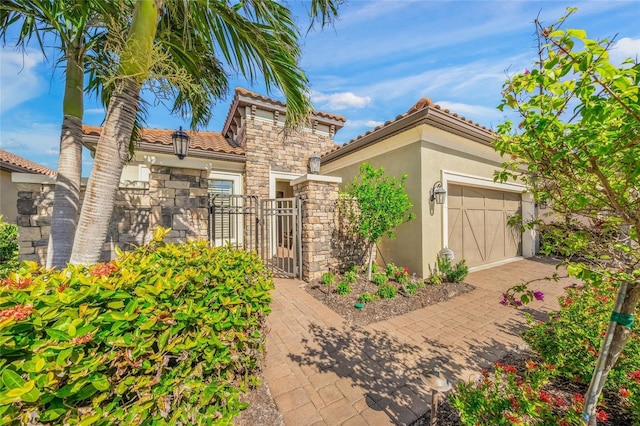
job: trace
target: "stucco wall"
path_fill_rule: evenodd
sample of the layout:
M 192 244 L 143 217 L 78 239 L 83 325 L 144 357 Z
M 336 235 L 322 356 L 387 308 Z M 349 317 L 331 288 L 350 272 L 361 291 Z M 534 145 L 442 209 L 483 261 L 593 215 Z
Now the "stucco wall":
M 447 203 L 440 205 L 429 202 L 429 189 L 437 181 L 442 181 L 445 188 L 451 183 L 475 186 L 517 193 L 522 193 L 524 186 L 511 184 L 500 184 L 493 182 L 494 171 L 501 169 L 502 160 L 498 153 L 491 147 L 457 136 L 436 128 L 426 126 L 422 133 L 421 155 L 422 161 L 422 180 L 425 184 L 425 189 L 422 194 L 423 202 L 427 207 L 423 213 L 425 217 L 422 226 L 422 235 L 429 236 L 423 240 L 423 269 L 428 271 L 428 265 L 434 263 L 438 252 L 442 247 L 447 246 L 448 234 L 448 225 L 444 219 L 447 214 Z M 522 255 L 527 256 L 533 256 L 534 234 L 528 233 L 522 236 Z M 533 204 L 529 196 L 525 194 L 522 201 L 522 215 L 529 218 L 533 218 Z
M 390 263 L 409 268 L 410 273 L 415 273 L 419 276 L 423 275 L 421 230 L 423 217 L 420 213 L 422 209 L 422 199 L 420 141 L 407 144 L 402 143 L 400 147 L 394 149 L 391 144 L 388 150 L 381 152 L 375 147 L 368 148 L 359 153 L 364 156 L 373 155 L 367 161 L 375 168 L 384 167 L 386 176 L 400 178 L 403 174 L 407 174 L 406 191 L 413 205 L 414 220 L 410 222 L 403 224 L 395 229 L 396 240 L 391 240 L 385 237 L 379 245 L 380 250 L 377 256 L 378 261 L 385 263 Z M 333 170 L 327 174 L 343 177 L 343 185 L 352 181 L 357 174 L 361 163 L 358 162 Z M 403 136 L 398 136 L 396 141 L 400 142 Z
M 2 170 L 0 173 L 0 215 L 3 216 L 3 220 L 8 223 L 16 223 L 17 213 L 16 203 L 17 191 L 17 185 L 11 181 L 11 172 Z

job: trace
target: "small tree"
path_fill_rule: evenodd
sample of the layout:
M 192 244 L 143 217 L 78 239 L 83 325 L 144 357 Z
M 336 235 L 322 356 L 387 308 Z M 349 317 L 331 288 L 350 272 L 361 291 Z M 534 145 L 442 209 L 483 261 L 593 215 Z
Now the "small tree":
M 503 181 L 511 177 L 524 180 L 531 190 L 536 201 L 549 203 L 555 211 L 566 215 L 580 217 L 581 238 L 575 239 L 575 232 L 559 234 L 556 243 L 561 247 L 584 251 L 587 243 L 589 256 L 568 265 L 569 274 L 582 278 L 586 282 L 607 280 L 619 288 L 618 299 L 600 351 L 598 362 L 585 401 L 584 417 L 591 424 L 595 424 L 596 404 L 609 371 L 616 363 L 630 335 L 633 316 L 640 300 L 640 258 L 638 230 L 640 226 L 640 102 L 640 63 L 628 60 L 620 66 L 610 63 L 608 50 L 612 41 L 588 39 L 584 30 L 560 29 L 574 9 L 569 9 L 569 13 L 553 26 L 546 27 L 536 20 L 539 56 L 533 69 L 513 76 L 505 83 L 501 108 L 510 108 L 519 114 L 519 121 L 515 126 L 510 120 L 499 126 L 496 149 L 512 158 L 496 177 Z M 529 173 L 520 173 L 523 168 Z
M 368 163 L 362 163 L 358 175 L 345 188 L 341 196 L 355 200 L 356 208 L 347 209 L 347 218 L 352 225 L 354 232 L 364 238 L 368 246 L 369 255 L 368 260 L 368 279 L 371 280 L 372 270 L 373 251 L 374 245 L 384 237 L 395 238 L 393 230 L 398 226 L 413 219 L 413 215 L 409 212 L 412 207 L 410 200 L 405 191 L 406 174 L 402 175 L 401 180 L 384 176 L 384 168 L 375 169 Z

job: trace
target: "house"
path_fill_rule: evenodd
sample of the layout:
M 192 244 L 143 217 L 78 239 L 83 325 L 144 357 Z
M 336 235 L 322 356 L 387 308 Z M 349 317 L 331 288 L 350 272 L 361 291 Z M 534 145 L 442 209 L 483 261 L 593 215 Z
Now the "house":
M 236 92 L 221 132 L 189 132 L 190 144 L 188 156 L 179 160 L 174 154 L 172 135 L 175 129 L 142 129 L 133 159 L 124 168 L 101 259 L 107 260 L 115 257 L 116 248 L 125 249 L 150 241 L 154 227 L 161 226 L 173 229 L 166 241 L 178 242 L 196 238 L 211 238 L 211 222 L 235 234 L 224 241 L 240 242 L 250 236 L 248 218 L 242 218 L 252 198 L 240 199 L 233 213 L 233 224 L 221 216 L 212 220 L 208 194 L 220 194 L 263 199 L 287 199 L 293 197 L 293 189 L 290 182 L 308 172 L 309 158 L 312 154 L 328 151 L 336 147 L 332 137 L 344 126 L 345 117 L 317 111 L 310 114 L 308 127 L 284 134 L 286 104 L 240 88 Z M 28 214 L 26 207 L 50 211 L 50 204 L 42 194 L 43 186 L 24 181 L 22 185 L 17 205 L 25 205 L 24 211 L 18 211 L 19 218 Z M 46 257 L 46 246 L 43 241 L 48 235 L 48 228 L 21 233 L 34 237 L 28 240 L 21 239 L 20 243 L 26 254 L 23 258 L 43 262 Z M 277 219 L 267 237 L 293 242 L 291 233 L 293 226 L 288 216 Z M 95 150 L 101 131 L 100 127 L 84 126 L 84 145 L 91 151 Z M 224 205 L 225 212 L 231 217 L 231 206 Z
M 322 155 L 321 173 L 341 177 L 344 183 L 351 181 L 358 172 L 359 165 L 365 161 L 377 168 L 384 167 L 387 175 L 399 177 L 407 173 L 406 189 L 413 204 L 415 219 L 396 228 L 396 240 L 384 240 L 378 249 L 383 261 L 405 266 L 420 276 L 429 276 L 429 266 L 434 264 L 439 251 L 446 247 L 453 250 L 456 260 L 465 259 L 469 266 L 478 267 L 534 254 L 534 235 L 530 232 L 523 233 L 508 224 L 509 218 L 518 214 L 527 219 L 535 216 L 534 202 L 523 186 L 515 183 L 494 183 L 494 172 L 501 168 L 502 160 L 492 147 L 493 135 L 491 131 L 436 105 L 429 98 L 423 98 L 405 113 L 346 143 Z M 430 194 L 440 187 L 447 191 L 442 205 L 435 203 Z
M 4 150 L 0 149 L 0 214 L 5 222 L 12 223 L 16 223 L 18 210 L 16 201 L 18 192 L 17 183 L 12 181 L 12 174 L 17 173 L 25 174 L 23 180 L 28 179 L 35 181 L 50 180 L 54 178 L 57 173 L 53 170 Z
M 102 256 L 106 260 L 114 257 L 116 248 L 126 249 L 150 241 L 153 228 L 160 226 L 173 228 L 167 241 L 179 242 L 195 238 L 209 238 L 214 244 L 235 243 L 257 250 L 278 271 L 300 275 L 299 265 L 309 272 L 304 278 L 312 279 L 352 249 L 353 243 L 336 244 L 333 219 L 338 187 L 352 180 L 362 162 L 369 162 L 375 167 L 384 167 L 389 176 L 408 175 L 407 190 L 414 206 L 415 221 L 397 227 L 395 240 L 382 242 L 378 252 L 384 262 L 405 266 L 419 276 L 427 276 L 438 252 L 445 247 L 453 249 L 456 259 L 466 259 L 470 266 L 481 266 L 534 254 L 534 235 L 510 227 L 507 220 L 517 213 L 528 219 L 535 215 L 534 205 L 523 186 L 513 183 L 495 183 L 492 174 L 501 167 L 502 160 L 492 147 L 492 132 L 436 105 L 425 98 L 399 116 L 341 146 L 334 144 L 333 137 L 344 125 L 345 117 L 317 111 L 311 114 L 307 127 L 285 135 L 284 126 L 286 107 L 283 103 L 243 89 L 237 89 L 221 132 L 190 132 L 190 149 L 187 157 L 181 160 L 174 155 L 171 129 L 142 129 L 134 159 L 125 166 Z M 32 260 L 43 260 L 46 253 L 47 228 L 22 233 L 33 236 L 33 240 L 21 239 L 21 250 Z M 29 185 L 25 182 L 19 192 L 18 205 L 41 210 L 43 185 Z M 101 128 L 85 126 L 84 144 L 92 151 L 97 147 Z M 313 153 L 322 154 L 320 175 L 309 175 L 309 160 Z M 429 194 L 436 188 L 447 191 L 442 204 L 436 203 Z M 24 218 L 19 207 L 18 217 L 27 226 L 37 226 Z

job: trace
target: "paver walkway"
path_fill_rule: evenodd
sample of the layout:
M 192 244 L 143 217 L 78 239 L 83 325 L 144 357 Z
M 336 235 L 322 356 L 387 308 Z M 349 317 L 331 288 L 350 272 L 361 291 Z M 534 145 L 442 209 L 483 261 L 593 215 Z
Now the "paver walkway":
M 267 340 L 265 378 L 286 425 L 372 425 L 409 424 L 428 411 L 431 391 L 421 382 L 420 374 L 438 367 L 453 383 L 461 379 L 468 380 L 510 351 L 520 348 L 524 343 L 517 334 L 525 327 L 524 311 L 542 319 L 546 318 L 546 311 L 559 308 L 556 299 L 573 280 L 564 278 L 558 282 L 538 281 L 531 287 L 545 292 L 545 302 L 534 302 L 519 311 L 498 304 L 503 291 L 513 285 L 552 275 L 556 268 L 548 262 L 526 259 L 471 273 L 465 281 L 475 286 L 475 290 L 447 301 L 384 321 L 357 328 L 347 325 L 342 318 L 307 293 L 303 282 L 292 280 L 276 280 L 272 314 L 267 318 L 270 331 Z

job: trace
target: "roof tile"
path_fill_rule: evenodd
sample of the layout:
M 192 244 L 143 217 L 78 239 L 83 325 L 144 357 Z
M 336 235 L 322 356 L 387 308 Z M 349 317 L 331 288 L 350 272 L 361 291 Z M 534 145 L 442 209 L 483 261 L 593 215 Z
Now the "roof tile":
M 52 177 L 56 175 L 56 171 L 16 155 L 4 150 L 0 149 L 0 166 L 4 163 L 24 170 L 24 172 L 31 172 L 39 174 L 47 175 Z
M 199 150 L 233 154 L 244 155 L 244 148 L 239 146 L 232 146 L 219 132 L 201 131 L 186 131 L 191 138 L 189 146 L 190 150 L 194 149 Z M 171 137 L 174 130 L 168 129 L 154 129 L 146 128 L 141 130 L 140 138 L 142 142 L 172 146 L 172 141 Z M 99 136 L 102 128 L 97 126 L 91 126 L 83 125 L 83 130 L 86 135 L 90 135 Z

